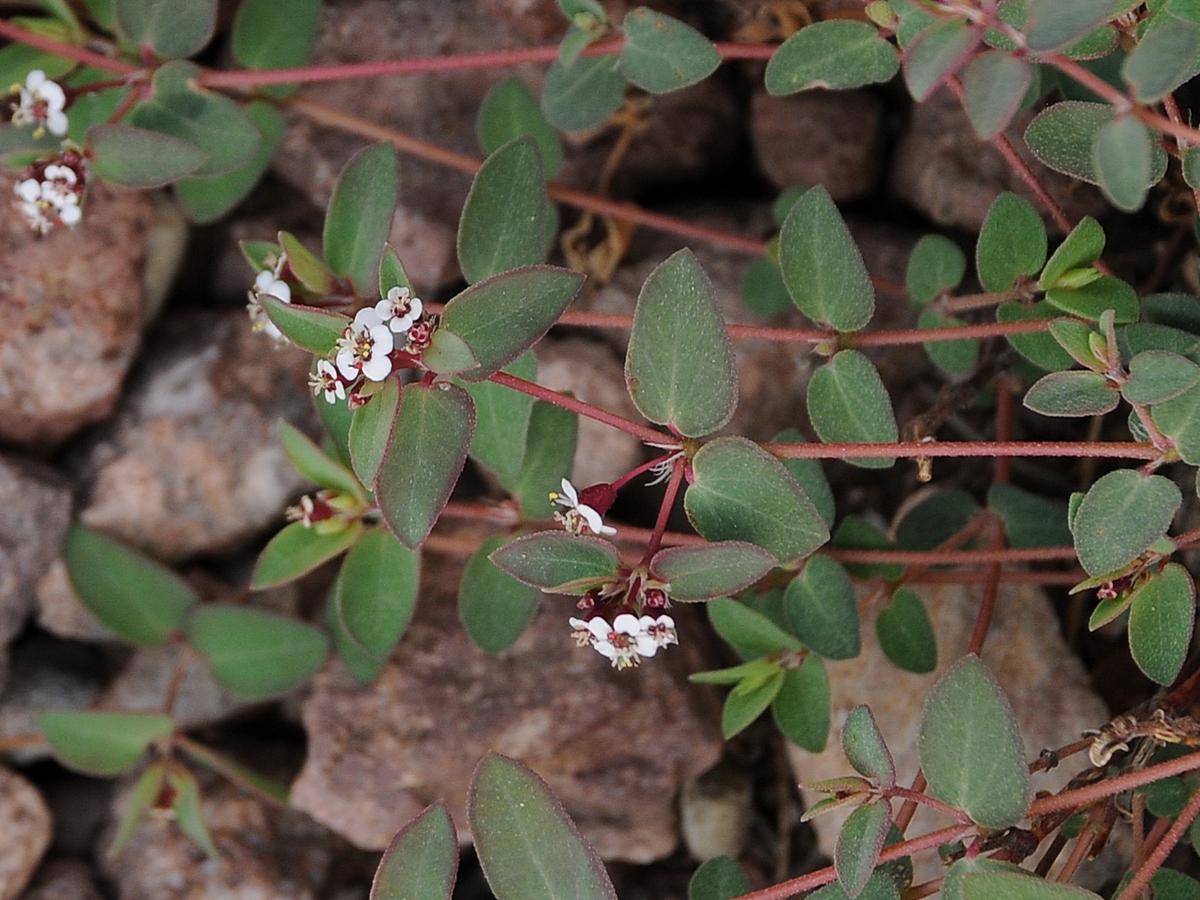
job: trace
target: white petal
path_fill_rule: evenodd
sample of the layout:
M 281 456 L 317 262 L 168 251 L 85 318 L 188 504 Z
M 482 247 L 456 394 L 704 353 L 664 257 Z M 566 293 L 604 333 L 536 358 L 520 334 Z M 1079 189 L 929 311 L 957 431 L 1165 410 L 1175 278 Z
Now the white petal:
M 39 181 L 31 178 L 20 182 L 14 186 L 14 190 L 21 199 L 27 202 L 33 202 L 40 198 L 41 192 L 41 185 Z
M 394 341 L 392 333 L 386 325 L 380 324 L 371 328 L 369 333 L 372 343 L 372 355 L 385 355 L 391 353 L 394 348 Z
M 576 506 L 576 512 L 583 517 L 591 531 L 598 534 L 601 533 L 603 526 L 601 516 L 593 509 L 589 506 L 580 504 Z
M 665 627 L 672 630 L 676 627 L 673 618 L 667 615 L 661 615 L 655 622 L 656 625 Z
M 614 632 L 634 636 L 641 634 L 641 625 L 638 618 L 628 613 L 623 613 L 615 618 L 612 629 Z
M 337 371 L 331 361 L 327 359 L 322 359 L 317 362 L 316 369 L 319 374 L 331 379 L 337 379 Z
M 605 641 L 602 642 L 598 641 L 593 644 L 594 649 L 599 653 L 609 659 L 614 659 L 617 655 L 617 650 L 612 644 Z
M 44 71 L 40 69 L 30 70 L 25 81 L 25 87 L 31 91 L 36 89 L 46 81 L 46 77 Z
M 596 640 L 607 642 L 609 634 L 614 630 L 604 618 L 600 617 L 591 619 L 587 623 L 587 628 Z
M 577 493 L 573 485 L 565 477 L 561 481 L 562 494 L 566 496 L 569 501 L 571 506 L 576 506 L 578 503 L 578 498 Z
M 365 331 L 369 331 L 383 324 L 383 319 L 377 311 L 371 307 L 365 307 L 357 312 L 353 320 L 353 325 Z
M 636 637 L 635 642 L 637 653 L 643 657 L 651 657 L 656 654 L 658 647 L 657 641 L 649 635 L 641 634 Z
M 374 305 L 374 310 L 381 320 L 387 322 L 393 318 L 392 309 L 392 304 L 387 300 L 381 300 Z
M 392 372 L 392 364 L 390 359 L 387 355 L 376 354 L 366 361 L 362 368 L 362 373 L 367 379 L 377 382 L 383 381 Z
M 408 299 L 409 291 L 406 287 L 400 286 L 393 286 L 387 291 L 386 299 L 389 303 L 393 304 L 402 299 Z
M 358 377 L 359 371 L 355 364 L 356 360 L 354 353 L 348 349 L 343 349 L 338 352 L 336 359 L 336 364 L 339 371 L 344 378 L 352 380 Z
M 72 185 L 77 181 L 76 173 L 70 167 L 59 165 L 48 165 L 44 172 L 44 178 L 48 181 L 65 181 Z
M 599 529 L 595 530 L 597 534 L 605 536 L 612 536 L 617 534 L 617 528 L 610 526 L 602 525 Z
M 46 126 L 49 132 L 59 138 L 68 132 L 68 119 L 65 113 L 58 109 L 52 109 L 47 113 L 46 120 Z
M 574 617 L 568 619 L 568 624 L 574 629 L 579 629 L 590 630 L 588 623 L 584 620 Z
M 66 204 L 59 210 L 59 217 L 62 222 L 67 225 L 76 225 L 81 219 L 81 210 L 76 204 Z

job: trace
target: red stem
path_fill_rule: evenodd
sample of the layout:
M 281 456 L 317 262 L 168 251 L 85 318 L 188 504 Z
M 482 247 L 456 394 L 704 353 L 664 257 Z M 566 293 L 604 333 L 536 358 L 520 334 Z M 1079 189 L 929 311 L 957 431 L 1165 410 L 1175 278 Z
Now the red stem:
M 35 48 L 79 62 L 106 71 L 122 75 L 128 75 L 139 71 L 140 67 L 124 61 L 90 51 L 72 44 L 50 38 L 17 26 L 6 20 L 0 18 L 0 35 Z
M 932 441 L 928 442 L 855 443 L 846 442 L 816 443 L 767 443 L 762 446 L 768 452 L 780 458 L 836 458 L 841 459 L 890 456 L 903 457 L 973 457 L 986 458 L 1000 456 L 1035 457 L 1088 457 L 1149 460 L 1158 458 L 1162 453 L 1150 443 L 1129 442 L 987 441 L 962 441 L 946 442 Z
M 885 796 L 901 798 L 906 801 L 924 805 L 939 811 L 952 818 L 966 825 L 972 824 L 970 817 L 964 812 L 955 808 L 920 791 L 907 789 L 897 786 L 884 789 Z
M 671 474 L 666 487 L 656 522 L 646 547 L 642 560 L 642 565 L 648 565 L 660 545 L 680 485 L 687 465 L 683 457 L 678 457 L 673 461 Z
M 611 486 L 614 490 L 618 490 L 634 478 L 654 468 L 654 467 L 664 463 L 671 458 L 672 453 L 666 453 L 641 464 L 627 472 L 612 482 Z
M 1200 812 L 1200 790 L 1192 795 L 1184 809 L 1150 854 L 1145 863 L 1137 872 L 1133 878 L 1114 900 L 1132 900 L 1140 895 L 1154 874 L 1161 866 L 1170 852 L 1177 845 L 1183 834 Z
M 1031 817 L 1066 810 L 1071 810 L 1168 777 L 1200 769 L 1200 753 L 1193 753 L 1135 771 L 1116 776 L 1097 783 L 1034 800 L 1026 814 Z M 1195 796 L 1200 797 L 1200 792 Z

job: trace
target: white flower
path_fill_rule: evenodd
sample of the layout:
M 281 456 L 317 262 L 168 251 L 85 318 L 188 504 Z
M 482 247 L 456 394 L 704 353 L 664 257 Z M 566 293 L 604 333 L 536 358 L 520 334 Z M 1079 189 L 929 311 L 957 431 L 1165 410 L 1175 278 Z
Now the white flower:
M 65 135 L 68 129 L 68 120 L 63 110 L 66 98 L 63 89 L 55 82 L 46 78 L 44 70 L 32 70 L 27 77 L 24 85 L 14 85 L 14 89 L 19 91 L 21 101 L 13 107 L 12 124 L 19 126 L 35 125 L 34 136 L 40 136 L 46 129 L 58 138 Z
M 585 647 L 592 643 L 593 638 L 587 621 L 573 617 L 568 620 L 572 630 L 572 639 L 577 647 Z
M 638 618 L 628 613 L 617 615 L 611 626 L 605 619 L 597 617 L 587 623 L 592 645 L 597 652 L 611 660 L 613 666 L 619 669 L 636 666 L 642 657 L 653 657 L 657 651 L 658 645 L 655 639 L 645 633 Z
M 579 502 L 577 491 L 567 479 L 563 478 L 561 482 L 562 492 L 549 492 L 551 501 L 563 507 L 565 511 L 556 511 L 554 517 L 569 532 L 576 535 L 583 535 L 587 530 L 594 534 L 610 536 L 616 534 L 616 528 L 603 525 L 601 516 L 594 508 Z
M 291 303 L 291 287 L 273 271 L 268 269 L 257 273 L 254 287 L 249 291 L 247 309 L 254 331 L 262 331 L 279 344 L 286 343 L 286 339 L 280 330 L 268 317 L 260 302 L 262 296 L 269 295 L 285 303 Z
M 323 392 L 326 402 L 331 403 L 346 399 L 345 385 L 338 371 L 331 361 L 327 359 L 322 359 L 317 362 L 314 374 L 310 377 L 309 385 L 313 390 L 314 396 Z
M 355 380 L 360 373 L 369 380 L 377 382 L 384 380 L 392 371 L 390 355 L 394 347 L 393 334 L 377 311 L 372 308 L 364 308 L 358 312 L 337 342 L 336 365 L 343 377 L 349 380 Z
M 411 297 L 408 287 L 395 286 L 388 290 L 387 296 L 375 305 L 375 311 L 395 334 L 407 333 L 423 312 L 423 303 L 419 298 Z
M 641 629 L 659 648 L 678 643 L 674 620 L 669 616 L 663 615 L 656 618 L 649 616 L 642 616 L 639 620 Z
M 254 292 L 258 295 L 270 295 L 285 303 L 291 303 L 291 292 L 290 287 L 286 282 L 279 278 L 270 270 L 264 270 L 256 276 Z
M 24 179 L 13 186 L 18 199 L 18 206 L 32 230 L 44 235 L 61 223 L 72 227 L 82 219 L 78 195 L 71 187 L 74 183 L 74 172 L 66 168 L 71 177 L 69 186 L 64 179 L 40 181 L 35 178 Z M 51 166 L 46 170 L 57 169 L 64 167 Z

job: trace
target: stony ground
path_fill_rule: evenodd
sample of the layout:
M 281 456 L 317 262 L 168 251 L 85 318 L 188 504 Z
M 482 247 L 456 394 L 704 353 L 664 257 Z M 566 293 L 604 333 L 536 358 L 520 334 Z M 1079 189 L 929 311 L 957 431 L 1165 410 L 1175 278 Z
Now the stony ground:
M 622 897 L 682 898 L 695 859 L 722 852 L 738 853 L 760 884 L 813 865 L 832 845 L 835 822 L 824 819 L 816 835 L 797 826 L 802 801 L 793 784 L 846 771 L 836 748 L 816 757 L 784 746 L 766 722 L 724 747 L 718 731 L 721 694 L 686 683 L 686 673 L 728 662 L 699 614 L 679 613 L 682 647 L 620 676 L 560 639 L 567 608 L 549 599 L 524 637 L 497 658 L 470 645 L 453 612 L 461 558 L 430 552 L 424 560 L 418 618 L 376 685 L 360 688 L 332 661 L 307 691 L 268 706 L 248 707 L 221 693 L 200 665 L 187 664 L 175 710 L 198 738 L 293 786 L 293 811 L 271 808 L 218 778 L 203 776 L 204 813 L 221 853 L 209 860 L 168 822 L 150 820 L 118 861 L 103 858 L 128 781 L 104 782 L 68 773 L 33 744 L 7 752 L 0 767 L 0 898 L 263 898 L 327 900 L 363 899 L 379 852 L 396 828 L 432 800 L 447 799 L 460 827 L 466 780 L 481 753 L 492 748 L 523 759 L 546 778 L 611 867 Z M 305 384 L 308 358 L 251 333 L 243 308 L 251 276 L 235 245 L 240 238 L 271 239 L 281 227 L 318 246 L 323 208 L 338 170 L 363 141 L 294 117 L 270 177 L 227 222 L 197 230 L 183 222 L 169 198 L 95 187 L 80 229 L 33 238 L 14 214 L 0 219 L 0 740 L 19 745 L 41 707 L 159 709 L 176 663 L 176 649 L 129 651 L 78 606 L 58 556 L 65 529 L 76 518 L 177 566 L 205 596 L 311 616 L 320 608 L 330 575 L 321 571 L 286 589 L 249 596 L 244 587 L 256 553 L 306 486 L 284 458 L 274 431 L 280 416 L 316 435 L 316 420 Z M 902 283 L 906 255 L 921 233 L 940 229 L 968 247 L 996 193 L 1023 188 L 997 154 L 976 140 L 952 97 L 941 95 L 914 111 L 900 87 L 769 99 L 761 89 L 761 64 L 744 64 L 648 105 L 611 182 L 612 193 L 682 217 L 759 238 L 771 232 L 770 202 L 783 187 L 821 183 L 842 204 L 873 274 Z M 1028 587 L 1004 596 L 987 656 L 1017 708 L 1029 751 L 1062 744 L 1146 695 L 1114 639 L 1086 645 L 1086 667 L 1058 634 L 1050 598 Z M 338 0 L 325 9 L 315 60 L 329 62 L 522 46 L 555 40 L 561 28 L 553 0 Z M 474 154 L 473 121 L 480 98 L 505 70 L 311 87 L 304 95 Z M 402 156 L 401 199 L 391 238 L 422 295 L 441 300 L 458 288 L 453 234 L 469 178 Z M 743 341 L 736 345 L 742 400 L 733 429 L 758 440 L 801 421 L 809 361 L 785 345 Z M 854 704 L 869 701 L 911 778 L 917 705 L 933 679 L 899 674 L 869 641 L 861 659 L 832 666 L 835 725 Z M 539 347 L 539 379 L 599 405 L 632 413 L 621 375 L 622 334 L 562 330 Z M 588 288 L 581 308 L 628 312 L 648 271 L 684 242 L 639 230 L 611 281 Z M 840 509 L 887 519 L 918 483 L 909 467 L 876 475 L 830 466 Z M 916 348 L 876 356 L 902 422 L 930 407 L 942 385 Z M 614 477 L 641 458 L 638 444 L 584 421 L 575 481 L 584 484 Z M 655 3 L 721 37 L 757 35 L 756 0 Z M 948 586 L 927 592 L 946 664 L 965 647 L 973 612 L 971 589 Z M 741 304 L 737 285 L 750 258 L 736 252 L 692 243 L 730 321 L 762 321 Z M 618 126 L 570 137 L 562 181 L 591 190 L 618 139 Z M 1047 176 L 1073 217 L 1104 210 L 1098 195 Z M 944 464 L 937 483 L 980 488 L 983 466 Z M 1028 484 L 1068 490 L 1075 474 L 1028 466 Z M 634 495 L 615 510 L 624 521 L 646 525 L 653 497 Z M 879 319 L 892 327 L 912 320 L 906 301 L 882 296 Z M 468 857 L 456 897 L 488 896 Z M 1146 270 L 1149 262 L 1117 244 L 1116 257 Z M 467 475 L 464 491 L 486 493 L 482 478 Z M 536 92 L 541 71 L 516 68 Z M 1148 218 L 1139 237 L 1170 231 Z

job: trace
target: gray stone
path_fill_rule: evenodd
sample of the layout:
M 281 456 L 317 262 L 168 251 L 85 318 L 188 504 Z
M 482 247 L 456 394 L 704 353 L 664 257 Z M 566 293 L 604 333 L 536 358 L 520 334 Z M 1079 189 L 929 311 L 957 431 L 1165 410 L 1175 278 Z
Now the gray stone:
M 545 779 L 602 858 L 647 862 L 672 852 L 679 837 L 673 798 L 682 781 L 709 768 L 721 752 L 714 695 L 686 682 L 686 674 L 705 665 L 697 656 L 707 626 L 694 608 L 677 609 L 681 647 L 670 647 L 635 670 L 619 672 L 594 651 L 572 645 L 567 620 L 575 610 L 568 599 L 548 596 L 530 626 L 508 650 L 491 657 L 472 645 L 457 621 L 455 598 L 462 562 L 427 551 L 423 558 L 422 590 L 415 618 L 393 658 L 374 684 L 361 687 L 336 663 L 317 676 L 303 715 L 309 738 L 307 762 L 292 787 L 292 803 L 365 849 L 382 849 L 398 829 L 434 799 L 445 799 L 463 840 L 469 837 L 464 807 L 467 785 L 477 761 L 491 749 L 522 761 Z
M 35 787 L 14 771 L 0 766 L 0 900 L 15 900 L 26 887 L 50 843 L 52 828 L 50 813 Z
M 103 900 L 97 888 L 92 871 L 86 864 L 78 860 L 55 859 L 40 868 L 30 889 L 22 896 L 22 900 Z

